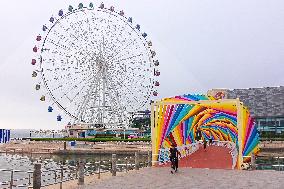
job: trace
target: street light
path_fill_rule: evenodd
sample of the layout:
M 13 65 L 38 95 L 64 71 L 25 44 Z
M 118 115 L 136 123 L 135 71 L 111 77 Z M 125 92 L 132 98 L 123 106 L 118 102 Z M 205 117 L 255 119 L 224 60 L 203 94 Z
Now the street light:
M 124 129 L 124 140 L 125 138 L 125 134 L 126 136 L 125 131 L 125 126 Z

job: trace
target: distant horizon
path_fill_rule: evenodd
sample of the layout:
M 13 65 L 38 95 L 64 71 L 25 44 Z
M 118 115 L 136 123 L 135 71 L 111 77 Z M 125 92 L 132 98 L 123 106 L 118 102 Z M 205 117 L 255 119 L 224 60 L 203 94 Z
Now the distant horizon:
M 0 128 L 0 129 L 13 130 L 34 130 L 38 131 L 39 130 L 44 130 L 44 131 L 48 130 L 52 130 L 59 131 L 63 129 L 35 129 L 21 128 Z

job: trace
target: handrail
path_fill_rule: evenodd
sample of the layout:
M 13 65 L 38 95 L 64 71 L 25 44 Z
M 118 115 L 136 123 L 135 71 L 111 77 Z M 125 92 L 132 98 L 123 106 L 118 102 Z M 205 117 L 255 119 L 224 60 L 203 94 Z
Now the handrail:
M 201 143 L 197 142 L 199 143 L 194 143 L 181 146 L 177 147 L 178 150 L 181 154 L 181 158 L 185 157 L 193 153 L 199 149 L 199 144 Z M 164 149 L 160 149 L 159 152 L 158 161 L 160 165 L 166 163 L 170 161 L 170 153 L 169 148 L 162 148 Z
M 234 169 L 237 163 L 238 151 L 235 143 L 228 141 L 220 141 L 214 140 L 212 145 L 226 147 L 230 149 L 230 153 L 232 157 L 232 169 Z M 185 145 L 176 147 L 181 154 L 181 158 L 183 158 L 190 155 L 198 150 L 201 143 L 203 142 L 198 141 L 198 142 Z M 158 163 L 161 165 L 162 164 L 164 164 L 170 161 L 170 155 L 169 148 L 161 148 L 163 149 L 159 149 Z
M 74 180 L 79 178 L 79 172 L 80 167 L 78 162 L 77 166 L 67 165 L 57 165 L 61 168 L 42 168 L 41 173 L 42 187 L 57 184 L 61 185 L 65 182 L 70 180 Z M 32 187 L 33 181 L 33 175 L 34 171 L 32 170 L 25 171 L 21 170 L 5 169 L 0 169 L 0 175 L 2 171 L 3 172 L 10 172 L 10 180 L 4 181 L 0 180 L 0 189 L 4 186 L 5 188 L 24 187 L 28 188 Z M 136 168 L 136 166 L 142 167 L 151 166 L 151 159 L 147 156 L 152 154 L 148 153 L 147 155 L 140 154 L 140 161 L 135 158 L 130 156 L 121 159 L 119 158 L 115 160 L 116 167 L 115 168 L 117 172 L 129 171 Z M 113 162 L 109 159 L 99 161 L 84 163 L 83 169 L 83 173 L 85 176 L 94 175 L 98 175 L 99 179 L 101 173 L 110 172 L 112 171 L 112 166 Z M 15 173 L 21 173 L 25 175 L 21 177 L 16 177 Z M 138 162 L 138 165 L 135 163 Z

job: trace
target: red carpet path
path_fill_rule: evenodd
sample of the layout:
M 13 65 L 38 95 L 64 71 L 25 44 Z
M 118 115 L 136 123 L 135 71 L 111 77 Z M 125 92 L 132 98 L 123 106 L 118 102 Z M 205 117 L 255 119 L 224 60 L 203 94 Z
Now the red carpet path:
M 191 155 L 186 157 L 179 160 L 179 167 L 185 167 L 200 168 L 221 169 L 232 169 L 232 158 L 229 152 L 229 149 L 224 147 L 212 146 L 207 146 L 206 151 L 204 151 L 203 146 L 200 146 L 199 150 L 194 153 Z M 170 163 L 166 163 L 168 164 L 162 166 L 170 166 Z

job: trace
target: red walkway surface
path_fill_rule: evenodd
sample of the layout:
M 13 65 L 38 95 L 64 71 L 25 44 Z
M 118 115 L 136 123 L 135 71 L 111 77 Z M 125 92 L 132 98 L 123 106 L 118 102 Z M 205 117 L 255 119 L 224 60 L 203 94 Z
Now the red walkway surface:
M 204 151 L 203 146 L 200 146 L 199 150 L 189 156 L 186 157 L 179 160 L 179 167 L 185 167 L 200 168 L 221 169 L 232 169 L 232 158 L 229 152 L 229 149 L 224 147 L 212 146 L 207 146 L 206 151 Z M 167 163 L 167 164 L 163 166 L 170 166 L 170 163 Z

